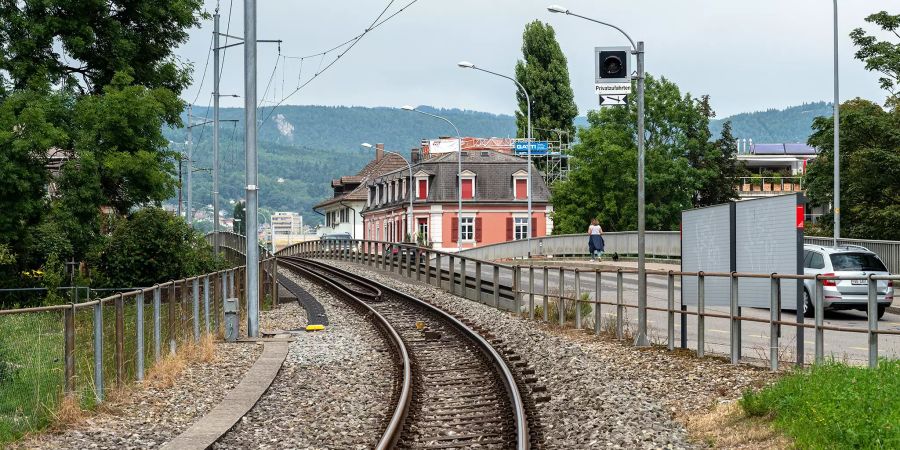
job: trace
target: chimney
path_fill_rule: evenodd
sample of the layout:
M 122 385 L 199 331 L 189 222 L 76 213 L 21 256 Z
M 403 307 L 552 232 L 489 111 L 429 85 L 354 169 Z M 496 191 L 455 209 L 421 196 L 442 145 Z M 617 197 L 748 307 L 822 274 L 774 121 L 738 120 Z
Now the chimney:
M 412 148 L 410 151 L 410 160 L 412 164 L 415 164 L 419 162 L 421 158 L 419 148 Z
M 378 161 L 382 159 L 384 155 L 384 144 L 382 143 L 377 143 L 376 146 L 376 155 L 375 160 Z

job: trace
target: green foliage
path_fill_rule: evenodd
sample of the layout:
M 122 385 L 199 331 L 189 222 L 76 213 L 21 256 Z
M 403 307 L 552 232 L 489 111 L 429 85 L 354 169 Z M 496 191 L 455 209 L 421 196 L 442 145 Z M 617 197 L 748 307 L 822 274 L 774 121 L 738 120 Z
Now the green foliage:
M 739 403 L 749 416 L 772 416 L 775 426 L 794 438 L 797 448 L 900 448 L 900 397 L 895 394 L 900 391 L 900 360 L 882 360 L 877 369 L 853 367 L 835 363 L 814 366 L 808 371 L 799 371 L 783 377 L 773 385 L 758 392 L 747 391 Z
M 518 61 L 515 68 L 515 79 L 523 85 L 531 97 L 533 136 L 538 140 L 548 140 L 557 138 L 551 130 L 558 129 L 574 135 L 573 119 L 577 116 L 577 108 L 571 86 L 566 58 L 556 40 L 553 27 L 538 20 L 525 25 L 522 48 L 523 60 Z M 515 112 L 519 138 L 527 136 L 527 105 L 525 96 L 520 89 L 516 89 L 519 110 Z
M 246 226 L 245 202 L 240 201 L 235 204 L 232 217 L 234 218 L 233 225 L 233 232 L 245 236 Z
M 900 42 L 894 43 L 886 41 L 879 41 L 873 36 L 869 35 L 861 28 L 857 28 L 849 35 L 858 49 L 855 55 L 857 59 L 865 61 L 867 70 L 878 72 L 880 76 L 879 81 L 882 88 L 890 93 L 887 103 L 888 106 L 897 107 L 900 100 L 898 89 L 900 85 Z M 866 17 L 866 22 L 873 23 L 881 27 L 883 31 L 892 33 L 900 39 L 900 14 L 892 15 L 885 10 Z
M 725 118 L 710 121 L 710 130 L 713 135 L 720 135 L 726 122 L 731 122 L 734 136 L 741 139 L 752 139 L 754 143 L 791 143 L 806 142 L 812 131 L 811 126 L 814 119 L 819 116 L 831 116 L 833 107 L 831 103 L 823 102 L 814 102 L 780 109 L 768 109 L 764 111 L 741 113 Z
M 693 98 L 688 94 L 682 96 L 677 86 L 664 78 L 648 76 L 645 89 L 646 169 L 646 224 L 648 230 L 677 230 L 680 223 L 682 210 L 710 204 L 735 197 L 736 184 L 732 178 L 742 171 L 735 159 L 733 137 L 727 132 L 716 142 L 709 142 L 708 120 L 711 115 L 707 101 Z M 623 108 L 607 108 L 588 113 L 590 127 L 579 130 L 580 143 L 573 149 L 569 179 L 555 183 L 552 190 L 554 233 L 583 233 L 592 218 L 597 218 L 608 231 L 637 229 L 637 193 L 636 104 Z
M 10 249 L 8 244 L 0 243 L 0 266 L 7 265 L 15 264 L 16 260 L 16 256 Z
M 211 248 L 200 235 L 191 230 L 183 220 L 158 208 L 145 208 L 135 212 L 131 216 L 116 223 L 109 239 L 98 255 L 97 266 L 102 274 L 97 277 L 101 284 L 116 287 L 127 287 L 150 286 L 157 282 L 201 274 L 216 270 L 220 263 L 214 259 Z
M 65 273 L 63 264 L 56 254 L 50 254 L 42 268 L 43 274 L 43 287 L 47 289 L 45 304 L 52 305 L 61 303 L 62 299 L 57 289 L 62 286 L 65 278 Z

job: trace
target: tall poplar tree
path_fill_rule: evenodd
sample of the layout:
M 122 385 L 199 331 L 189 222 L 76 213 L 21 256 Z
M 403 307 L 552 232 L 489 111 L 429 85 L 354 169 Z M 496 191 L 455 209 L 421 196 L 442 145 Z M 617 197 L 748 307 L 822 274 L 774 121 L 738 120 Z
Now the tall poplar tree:
M 525 26 L 522 48 L 523 59 L 518 61 L 515 68 L 515 77 L 527 90 L 531 98 L 533 137 L 538 140 L 557 139 L 556 133 L 549 131 L 557 129 L 573 135 L 575 130 L 573 122 L 578 113 L 570 80 L 566 59 L 555 37 L 555 32 L 551 25 L 535 20 Z M 527 105 L 525 95 L 517 88 L 519 110 L 515 113 L 519 137 L 527 136 Z

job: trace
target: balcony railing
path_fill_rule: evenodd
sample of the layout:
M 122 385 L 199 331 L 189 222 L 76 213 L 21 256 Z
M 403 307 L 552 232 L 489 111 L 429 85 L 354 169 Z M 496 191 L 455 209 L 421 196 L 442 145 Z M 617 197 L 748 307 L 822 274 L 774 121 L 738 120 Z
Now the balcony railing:
M 740 177 L 738 180 L 738 188 L 740 195 L 744 196 L 761 195 L 775 195 L 779 193 L 784 193 L 801 192 L 804 190 L 802 181 L 802 177 Z

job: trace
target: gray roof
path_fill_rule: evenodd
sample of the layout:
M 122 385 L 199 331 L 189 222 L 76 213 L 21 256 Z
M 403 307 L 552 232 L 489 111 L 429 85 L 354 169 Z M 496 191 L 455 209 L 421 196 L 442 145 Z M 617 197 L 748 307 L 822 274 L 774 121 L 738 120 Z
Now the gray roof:
M 463 151 L 462 172 L 469 171 L 475 173 L 475 198 L 466 202 L 512 203 L 527 202 L 527 200 L 515 200 L 513 190 L 513 174 L 519 171 L 527 171 L 527 161 L 522 158 L 490 150 Z M 450 202 L 457 201 L 457 152 L 437 155 L 419 162 L 412 167 L 413 174 L 424 172 L 429 173 L 429 190 L 426 202 Z M 532 166 L 532 203 L 549 203 L 550 193 L 540 171 Z M 409 170 L 404 168 L 376 177 L 370 178 L 367 185 L 371 186 L 377 183 L 409 177 Z M 398 200 L 384 205 L 366 208 L 372 210 L 406 203 L 409 200 Z M 424 201 L 415 200 L 418 204 Z

